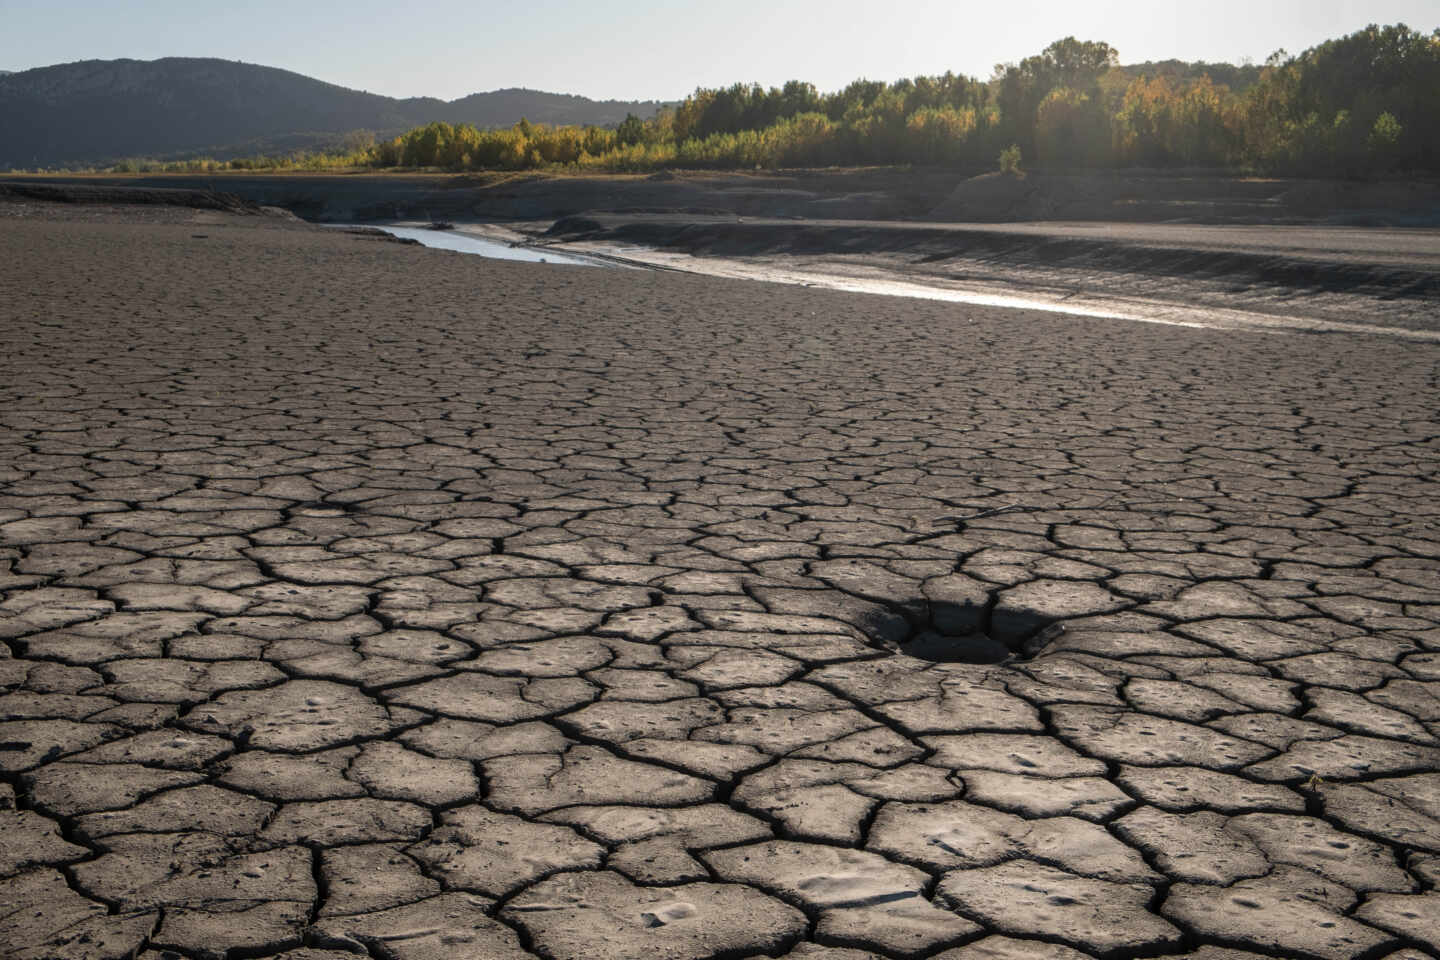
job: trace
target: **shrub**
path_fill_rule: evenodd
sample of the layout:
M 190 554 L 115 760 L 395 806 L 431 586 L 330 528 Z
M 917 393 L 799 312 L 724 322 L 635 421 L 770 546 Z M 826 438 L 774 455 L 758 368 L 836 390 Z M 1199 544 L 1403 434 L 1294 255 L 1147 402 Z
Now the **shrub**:
M 1017 176 L 1024 176 L 1021 167 L 1021 151 L 1018 145 L 1013 144 L 1002 150 L 998 158 L 999 172 Z

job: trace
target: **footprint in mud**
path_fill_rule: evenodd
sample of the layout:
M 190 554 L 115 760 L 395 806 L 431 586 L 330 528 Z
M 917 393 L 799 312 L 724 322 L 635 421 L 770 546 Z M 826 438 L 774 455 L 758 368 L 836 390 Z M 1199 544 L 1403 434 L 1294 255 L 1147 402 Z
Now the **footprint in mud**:
M 285 509 L 286 515 L 292 517 L 323 518 L 334 518 L 343 517 L 359 511 L 354 505 L 327 502 L 323 501 L 308 501 L 295 504 Z
M 647 927 L 659 927 L 697 916 L 699 911 L 693 904 L 682 901 L 676 901 L 658 906 L 641 914 L 642 919 Z

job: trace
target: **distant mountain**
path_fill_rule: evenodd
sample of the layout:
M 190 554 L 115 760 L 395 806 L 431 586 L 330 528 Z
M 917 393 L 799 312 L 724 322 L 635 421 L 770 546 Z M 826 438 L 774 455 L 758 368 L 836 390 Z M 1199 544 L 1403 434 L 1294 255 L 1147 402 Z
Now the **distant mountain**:
M 432 98 L 398 99 L 345 88 L 281 69 L 215 59 L 167 58 L 153 61 L 93 60 L 0 74 L 0 169 L 91 164 L 127 157 L 164 157 L 205 154 L 221 159 L 271 150 L 288 150 L 332 145 L 350 131 L 365 130 L 388 136 L 434 120 L 487 126 L 509 126 L 524 117 L 533 122 L 615 125 L 630 113 L 649 118 L 662 104 L 657 101 L 593 101 L 583 97 L 517 89 L 478 93 L 451 102 Z

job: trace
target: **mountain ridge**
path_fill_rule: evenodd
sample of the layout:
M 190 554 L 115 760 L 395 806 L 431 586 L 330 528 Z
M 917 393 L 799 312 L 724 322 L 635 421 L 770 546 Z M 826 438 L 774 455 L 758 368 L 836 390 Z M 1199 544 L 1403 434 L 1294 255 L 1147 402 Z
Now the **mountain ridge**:
M 395 98 L 340 86 L 285 69 L 212 58 L 171 57 L 154 60 L 84 60 L 0 74 L 0 169 L 104 163 L 127 157 L 165 158 L 207 153 L 219 159 L 278 150 L 313 149 L 337 144 L 346 134 L 365 130 L 384 137 L 433 121 L 507 127 L 523 117 L 536 123 L 616 125 L 630 112 L 647 118 L 664 104 L 659 101 L 598 101 L 572 94 L 557 94 L 514 87 L 476 93 L 450 101 L 427 97 Z

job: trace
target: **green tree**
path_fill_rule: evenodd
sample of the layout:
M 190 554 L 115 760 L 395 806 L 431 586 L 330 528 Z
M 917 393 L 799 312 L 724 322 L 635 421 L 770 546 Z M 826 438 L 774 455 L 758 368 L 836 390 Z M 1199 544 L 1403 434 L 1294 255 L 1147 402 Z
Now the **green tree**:
M 700 88 L 675 107 L 664 109 L 647 121 L 631 114 L 616 128 L 537 125 L 523 119 L 511 128 L 484 130 L 435 122 L 377 144 L 353 134 L 334 151 L 228 160 L 231 169 L 322 168 L 357 164 L 515 170 L 551 166 L 640 171 L 675 165 L 734 168 L 837 163 L 948 164 L 979 170 L 1005 148 L 1002 163 L 1018 169 L 1018 157 L 1058 168 L 1130 164 L 1153 166 L 1220 166 L 1294 174 L 1361 175 L 1394 169 L 1440 171 L 1440 30 L 1425 35 L 1401 25 L 1371 26 L 1292 56 L 1280 50 L 1261 68 L 1166 61 L 1123 69 L 1109 44 L 1066 37 L 1017 64 L 1000 65 L 988 83 L 951 73 L 881 82 L 860 79 L 828 95 L 797 79 L 777 88 L 743 83 L 717 89 Z M 124 168 L 206 170 L 215 162 L 199 159 L 178 164 L 136 159 Z M 1246 85 L 1238 94 L 1221 81 L 1228 77 Z
M 618 143 L 625 146 L 641 143 L 645 138 L 646 131 L 644 122 L 632 113 L 627 113 L 626 119 L 618 125 L 615 132 L 615 136 Z
M 792 80 L 787 82 L 779 92 L 779 107 L 778 116 L 788 118 L 804 114 L 821 112 L 822 100 L 814 84 L 797 80 Z
M 1035 128 L 1036 155 L 1043 167 L 1063 168 L 1100 166 L 1109 161 L 1108 122 L 1098 102 L 1090 95 L 1068 87 L 1058 87 L 1050 91 L 1037 109 Z
M 1372 25 L 1347 36 L 1324 42 L 1293 58 L 1280 51 L 1269 60 L 1259 82 L 1246 92 L 1244 148 L 1247 158 L 1261 167 L 1287 173 L 1331 172 L 1352 152 L 1370 153 L 1369 163 L 1433 170 L 1440 168 L 1440 127 L 1432 119 L 1440 114 L 1440 29 L 1427 35 L 1398 24 L 1384 27 Z M 1388 112 L 1398 127 L 1394 141 L 1383 145 L 1383 162 L 1371 139 L 1378 118 Z
M 1392 168 L 1399 159 L 1399 148 L 1402 140 L 1403 128 L 1395 116 L 1387 111 L 1382 113 L 1376 118 L 1368 138 L 1369 146 L 1377 168 L 1384 170 Z
M 1015 176 L 1023 176 L 1023 171 L 1021 166 L 1022 158 L 1020 148 L 1013 144 L 1000 152 L 998 159 L 998 172 Z
M 997 65 L 993 82 L 1005 132 L 1028 153 L 1034 152 L 1036 145 L 1036 125 L 1040 106 L 1055 89 L 1065 88 L 1098 103 L 1100 77 L 1118 63 L 1118 52 L 1106 43 L 1066 37 L 1051 44 L 1037 56 L 1026 58 L 1018 65 Z

